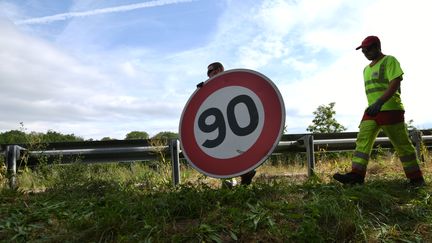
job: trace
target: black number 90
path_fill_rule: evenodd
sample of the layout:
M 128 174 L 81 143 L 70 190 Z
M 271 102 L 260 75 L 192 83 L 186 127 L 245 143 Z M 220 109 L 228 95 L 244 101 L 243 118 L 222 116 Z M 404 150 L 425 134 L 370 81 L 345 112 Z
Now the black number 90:
M 227 118 L 229 126 L 232 132 L 238 136 L 245 136 L 250 134 L 256 129 L 258 125 L 259 119 L 257 108 L 253 100 L 249 96 L 245 95 L 240 95 L 235 97 L 228 103 L 227 110 Z M 198 125 L 199 129 L 205 133 L 209 133 L 218 130 L 218 135 L 215 139 L 211 140 L 206 140 L 202 145 L 208 148 L 213 148 L 219 146 L 225 140 L 226 134 L 226 125 L 224 117 L 222 111 L 217 108 L 209 108 L 200 115 L 198 119 Z M 247 107 L 249 115 L 250 121 L 248 125 L 244 127 L 240 127 L 237 121 L 235 114 L 235 106 L 242 103 Z M 210 124 L 206 124 L 206 119 L 211 116 L 214 116 L 214 122 Z

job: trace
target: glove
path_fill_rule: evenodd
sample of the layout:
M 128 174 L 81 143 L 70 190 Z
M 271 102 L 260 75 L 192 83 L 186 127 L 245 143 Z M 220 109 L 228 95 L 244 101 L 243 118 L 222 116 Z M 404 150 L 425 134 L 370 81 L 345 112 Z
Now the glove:
M 378 99 L 376 102 L 369 106 L 366 110 L 366 114 L 373 117 L 375 116 L 380 112 L 381 108 L 384 103 L 381 99 Z
M 204 83 L 205 82 L 201 82 L 197 84 L 196 87 L 199 88 L 203 87 Z

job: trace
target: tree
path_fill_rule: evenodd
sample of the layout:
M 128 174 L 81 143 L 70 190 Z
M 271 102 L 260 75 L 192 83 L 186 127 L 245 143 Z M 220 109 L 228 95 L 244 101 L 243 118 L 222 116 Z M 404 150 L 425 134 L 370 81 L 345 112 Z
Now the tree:
M 134 131 L 127 133 L 125 138 L 126 140 L 141 139 L 147 139 L 149 138 L 149 134 L 147 132 L 141 131 Z
M 27 136 L 25 132 L 17 130 L 10 130 L 10 131 L 2 133 L 0 133 L 0 144 L 22 144 L 27 142 Z
M 171 139 L 175 139 L 179 137 L 177 133 L 166 131 L 162 132 L 160 132 L 152 137 L 152 139 L 163 139 L 167 140 Z
M 62 134 L 58 132 L 52 130 L 48 130 L 46 134 L 41 134 L 42 138 L 42 142 L 48 143 L 55 142 L 67 142 L 84 141 L 84 139 L 73 134 Z
M 336 133 L 341 132 L 346 130 L 346 128 L 342 125 L 338 123 L 334 117 L 336 113 L 334 110 L 335 102 L 333 102 L 326 105 L 322 105 L 318 107 L 316 111 L 312 112 L 315 116 L 316 117 L 312 120 L 313 124 L 308 126 L 307 131 L 314 133 Z
M 14 144 L 37 143 L 41 143 L 62 142 L 83 141 L 83 138 L 76 136 L 73 134 L 63 134 L 50 130 L 45 133 L 39 133 L 34 131 L 27 133 L 23 131 L 15 130 L 11 130 L 11 131 L 0 133 L 0 144 Z
M 407 129 L 410 130 L 418 130 L 414 124 L 414 120 L 413 119 L 409 120 L 407 123 L 406 121 Z

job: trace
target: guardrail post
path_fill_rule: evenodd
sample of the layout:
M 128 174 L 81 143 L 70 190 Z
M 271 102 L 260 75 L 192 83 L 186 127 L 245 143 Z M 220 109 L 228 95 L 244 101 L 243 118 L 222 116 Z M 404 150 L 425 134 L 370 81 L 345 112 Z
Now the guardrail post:
M 414 129 L 409 132 L 410 134 L 411 139 L 416 149 L 417 156 L 420 161 L 421 159 L 421 162 L 425 162 L 423 154 L 421 150 L 422 140 L 421 131 Z
M 314 151 L 314 140 L 313 135 L 307 135 L 303 137 L 304 144 L 306 148 L 307 159 L 308 163 L 308 175 L 309 177 L 313 175 L 314 173 L 315 164 Z
M 179 185 L 180 181 L 180 173 L 179 156 L 180 152 L 179 147 L 180 147 L 179 140 L 177 139 L 171 139 L 169 144 L 170 148 L 172 165 L 172 170 L 173 182 L 174 186 L 175 186 Z
M 17 187 L 16 178 L 17 165 L 17 161 L 19 158 L 20 151 L 19 150 L 19 146 L 15 145 L 9 145 L 6 147 L 5 158 L 6 156 L 7 171 L 9 182 L 9 186 L 11 189 L 15 189 Z

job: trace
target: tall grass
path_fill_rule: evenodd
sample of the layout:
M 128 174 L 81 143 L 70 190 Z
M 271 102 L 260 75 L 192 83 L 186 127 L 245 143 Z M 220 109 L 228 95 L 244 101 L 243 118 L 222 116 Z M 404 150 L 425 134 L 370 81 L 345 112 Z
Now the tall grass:
M 138 162 L 130 164 L 99 164 L 87 165 L 80 163 L 65 165 L 41 166 L 34 170 L 26 169 L 18 174 L 19 190 L 10 190 L 4 185 L 0 190 L 0 241 L 11 242 L 61 242 L 236 242 L 432 242 L 432 211 L 431 186 L 420 188 L 411 188 L 407 186 L 400 163 L 392 153 L 383 152 L 376 155 L 369 167 L 366 184 L 361 186 L 343 186 L 332 180 L 331 175 L 337 171 L 348 171 L 350 167 L 350 157 L 330 156 L 317 156 L 315 176 L 307 178 L 303 157 L 297 162 L 284 163 L 290 158 L 273 158 L 260 167 L 252 185 L 235 187 L 231 189 L 220 188 L 220 180 L 204 176 L 182 164 L 181 186 L 173 187 L 168 163 L 158 167 Z M 428 161 L 422 165 L 428 184 L 432 183 L 430 175 L 432 164 Z

